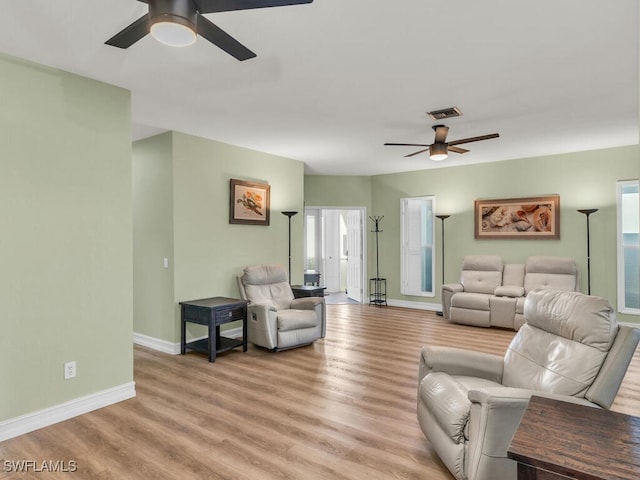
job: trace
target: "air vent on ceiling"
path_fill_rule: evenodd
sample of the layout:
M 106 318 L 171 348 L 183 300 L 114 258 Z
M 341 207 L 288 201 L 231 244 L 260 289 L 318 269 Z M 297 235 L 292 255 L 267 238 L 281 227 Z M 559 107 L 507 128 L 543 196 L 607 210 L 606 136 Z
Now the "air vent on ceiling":
M 435 120 L 439 120 L 457 117 L 462 116 L 461 110 L 457 107 L 451 107 L 449 108 L 427 112 L 427 113 L 431 118 Z

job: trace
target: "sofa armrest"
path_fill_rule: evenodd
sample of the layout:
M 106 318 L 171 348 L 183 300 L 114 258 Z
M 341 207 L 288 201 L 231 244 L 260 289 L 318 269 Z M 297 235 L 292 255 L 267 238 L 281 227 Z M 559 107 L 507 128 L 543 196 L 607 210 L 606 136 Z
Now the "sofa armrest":
M 474 471 L 481 465 L 481 456 L 493 458 L 507 458 L 507 450 L 515 432 L 529 403 L 530 398 L 535 395 L 598 408 L 596 405 L 583 398 L 579 398 L 519 388 L 501 387 L 492 387 L 475 390 L 469 390 L 468 397 L 471 402 L 471 412 L 469 418 L 469 445 L 482 445 L 482 449 L 475 449 L 470 452 L 467 475 L 474 475 Z
M 248 340 L 254 344 L 262 346 L 266 348 L 273 349 L 277 347 L 277 310 L 274 306 L 250 303 L 247 308 L 247 320 Z
M 531 396 L 537 396 L 596 408 L 600 407 L 586 399 L 582 398 L 542 391 L 518 388 L 510 387 L 495 387 L 473 390 L 469 390 L 468 397 L 471 402 L 478 403 L 483 403 L 491 406 L 510 405 L 521 405 L 524 400 L 525 409 Z
M 464 289 L 463 285 L 459 283 L 451 283 L 442 285 L 441 290 L 441 295 L 442 311 L 444 319 L 449 319 L 449 311 L 451 307 L 451 299 L 454 294 L 463 291 Z
M 315 310 L 316 313 L 321 322 L 321 330 L 320 335 L 323 339 L 326 335 L 326 303 L 324 297 L 301 297 L 292 301 L 291 306 L 292 309 Z
M 419 373 L 419 383 L 425 375 L 431 372 L 443 372 L 453 375 L 459 375 L 479 377 L 500 383 L 502 379 L 504 363 L 502 356 L 452 347 L 440 346 L 424 346 L 421 351 Z
M 504 387 L 493 387 L 485 389 L 470 390 L 467 397 L 471 402 L 471 407 L 468 425 L 468 445 L 481 445 L 482 448 L 470 449 L 469 453 L 467 475 L 472 479 L 478 469 L 487 468 L 481 465 L 488 459 L 506 459 L 508 447 L 532 396 L 536 395 L 589 406 L 597 407 L 585 399 L 525 389 Z
M 493 295 L 500 296 L 513 297 L 515 298 L 524 296 L 525 292 L 524 287 L 516 286 L 505 285 L 496 287 Z
M 462 284 L 458 283 L 450 283 L 448 284 L 443 284 L 441 288 L 444 291 L 455 293 L 464 291 L 464 288 Z

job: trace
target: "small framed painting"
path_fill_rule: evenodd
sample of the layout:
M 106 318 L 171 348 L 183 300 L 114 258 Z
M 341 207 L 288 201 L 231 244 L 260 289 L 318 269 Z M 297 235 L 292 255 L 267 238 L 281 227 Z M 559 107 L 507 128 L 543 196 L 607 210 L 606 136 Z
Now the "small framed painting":
M 266 184 L 232 179 L 230 181 L 230 199 L 229 224 L 240 224 L 268 226 L 270 221 L 270 185 Z
M 559 224 L 559 195 L 554 195 L 547 196 L 506 199 L 487 199 L 475 201 L 474 210 L 475 239 L 560 239 Z

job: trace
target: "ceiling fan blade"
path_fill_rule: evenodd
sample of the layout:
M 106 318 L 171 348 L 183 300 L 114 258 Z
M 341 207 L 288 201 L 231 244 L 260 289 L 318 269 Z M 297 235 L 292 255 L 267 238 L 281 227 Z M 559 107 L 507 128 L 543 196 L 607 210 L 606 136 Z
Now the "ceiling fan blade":
M 411 157 L 427 151 L 429 150 L 429 146 L 428 148 L 423 149 L 407 155 L 405 155 L 405 159 L 407 157 Z
M 444 143 L 446 142 L 446 138 L 449 130 L 449 127 L 442 125 L 438 125 L 433 127 L 435 131 L 435 142 L 433 143 Z
M 388 146 L 415 146 L 424 147 L 428 147 L 431 145 L 425 144 L 418 144 L 398 143 L 386 143 L 383 145 Z
M 197 30 L 199 35 L 220 48 L 240 61 L 246 60 L 255 57 L 257 55 L 203 16 L 198 13 L 197 22 Z
M 148 34 L 150 29 L 150 18 L 148 13 L 147 13 L 105 42 L 105 44 L 124 49 L 129 47 L 136 42 Z
M 449 152 L 453 152 L 461 154 L 469 152 L 469 150 L 467 149 L 462 148 L 454 146 L 450 146 L 449 144 L 448 150 Z
M 449 145 L 456 145 L 465 143 L 469 143 L 479 141 L 495 138 L 499 137 L 499 133 L 493 133 L 495 134 L 491 134 L 463 139 L 453 141 L 449 142 Z
M 312 3 L 313 0 L 194 0 L 200 13 L 210 13 L 262 8 L 304 4 Z

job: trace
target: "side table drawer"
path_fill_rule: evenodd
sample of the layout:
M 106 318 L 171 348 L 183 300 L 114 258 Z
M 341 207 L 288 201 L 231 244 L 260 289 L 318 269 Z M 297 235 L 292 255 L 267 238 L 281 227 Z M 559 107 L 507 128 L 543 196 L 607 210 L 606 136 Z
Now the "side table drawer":
M 208 308 L 188 305 L 188 306 L 182 305 L 182 317 L 184 322 L 189 322 L 204 325 L 208 325 L 211 315 L 211 310 Z
M 240 320 L 246 320 L 246 306 L 234 306 L 229 308 L 223 308 L 216 310 L 215 314 L 215 318 L 216 324 L 220 324 Z

